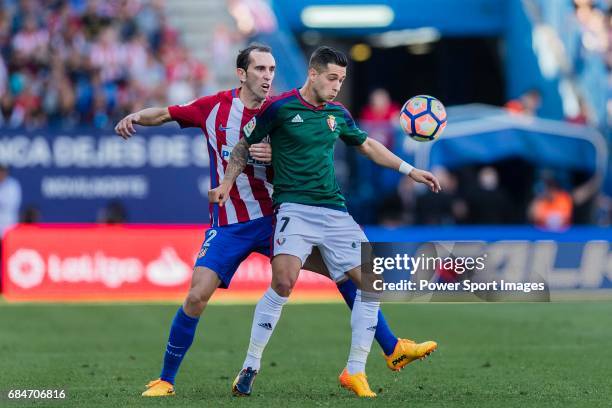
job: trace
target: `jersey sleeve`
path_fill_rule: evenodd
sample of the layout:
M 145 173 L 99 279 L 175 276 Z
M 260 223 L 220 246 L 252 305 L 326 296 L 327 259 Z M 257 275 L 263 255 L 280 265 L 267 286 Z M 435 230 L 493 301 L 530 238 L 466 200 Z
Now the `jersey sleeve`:
M 352 116 L 348 110 L 343 106 L 341 106 L 344 114 L 344 122 L 340 129 L 340 137 L 344 143 L 350 146 L 359 146 L 363 144 L 367 138 L 367 133 L 359 128 L 356 124 Z
M 212 109 L 217 99 L 215 94 L 212 96 L 207 96 L 199 98 L 186 104 L 170 106 L 168 108 L 171 118 L 179 124 L 181 128 L 194 127 L 203 127 L 207 116 Z
M 271 101 L 265 102 L 258 114 L 251 119 L 243 128 L 242 130 L 244 137 L 248 143 L 250 145 L 261 142 L 267 135 L 271 133 L 279 122 L 278 119 L 278 109 L 280 105 L 279 101 L 275 101 Z

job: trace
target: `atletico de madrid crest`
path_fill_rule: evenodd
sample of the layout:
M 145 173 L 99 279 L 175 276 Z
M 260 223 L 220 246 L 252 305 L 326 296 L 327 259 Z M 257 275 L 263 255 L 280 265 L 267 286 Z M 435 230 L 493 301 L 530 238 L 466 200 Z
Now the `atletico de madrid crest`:
M 329 127 L 332 132 L 334 132 L 336 128 L 337 125 L 335 116 L 331 115 L 328 115 L 327 120 L 328 127 Z

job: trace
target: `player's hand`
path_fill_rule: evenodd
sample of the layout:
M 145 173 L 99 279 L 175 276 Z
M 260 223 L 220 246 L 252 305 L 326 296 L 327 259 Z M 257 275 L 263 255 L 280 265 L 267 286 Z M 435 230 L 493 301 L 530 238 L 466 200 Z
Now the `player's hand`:
M 126 117 L 119 121 L 115 128 L 115 132 L 125 140 L 129 139 L 136 131 L 133 125 L 140 120 L 140 115 L 136 113 L 125 116 Z
M 220 207 L 223 207 L 224 203 L 228 200 L 231 187 L 232 186 L 228 187 L 222 183 L 217 187 L 213 189 L 208 191 L 208 198 L 210 203 L 218 203 Z
M 414 181 L 425 184 L 429 187 L 432 192 L 438 193 L 442 190 L 438 180 L 433 174 L 427 171 L 422 170 L 414 168 L 409 175 Z
M 272 159 L 272 151 L 270 143 L 258 143 L 250 146 L 249 153 L 252 158 L 257 161 L 266 163 L 270 163 Z

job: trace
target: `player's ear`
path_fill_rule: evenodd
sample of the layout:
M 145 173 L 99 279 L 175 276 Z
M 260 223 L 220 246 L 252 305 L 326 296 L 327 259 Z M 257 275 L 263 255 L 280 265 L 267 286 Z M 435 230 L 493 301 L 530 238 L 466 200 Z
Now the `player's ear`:
M 247 75 L 246 71 L 242 68 L 237 68 L 237 70 L 236 72 L 240 82 L 246 82 L 247 76 Z
M 314 80 L 316 77 L 318 73 L 318 72 L 315 68 L 311 66 L 308 70 L 308 77 L 312 80 Z

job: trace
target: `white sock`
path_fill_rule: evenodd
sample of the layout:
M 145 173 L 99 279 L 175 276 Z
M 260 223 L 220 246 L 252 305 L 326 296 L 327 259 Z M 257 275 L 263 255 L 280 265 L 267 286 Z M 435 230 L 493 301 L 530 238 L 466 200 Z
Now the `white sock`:
M 252 326 L 250 341 L 246 358 L 243 364 L 243 368 L 250 367 L 255 370 L 259 370 L 262 355 L 265 348 L 281 315 L 283 305 L 288 301 L 288 297 L 281 297 L 270 287 L 256 305 Z
M 352 337 L 350 352 L 347 365 L 347 369 L 350 375 L 365 371 L 366 362 L 374 337 L 378 320 L 378 313 L 380 305 L 380 295 L 378 294 L 367 292 L 362 296 L 362 291 L 357 289 L 351 317 Z

